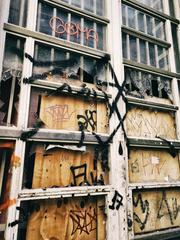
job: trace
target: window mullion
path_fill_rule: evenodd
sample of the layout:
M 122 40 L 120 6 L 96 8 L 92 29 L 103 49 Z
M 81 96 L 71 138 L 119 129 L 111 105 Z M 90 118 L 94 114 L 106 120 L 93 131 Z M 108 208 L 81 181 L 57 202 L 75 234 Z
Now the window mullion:
M 35 31 L 36 27 L 37 10 L 38 8 L 38 0 L 34 0 L 32 1 L 28 1 L 28 9 L 27 14 L 28 12 L 27 19 L 27 28 L 31 30 Z

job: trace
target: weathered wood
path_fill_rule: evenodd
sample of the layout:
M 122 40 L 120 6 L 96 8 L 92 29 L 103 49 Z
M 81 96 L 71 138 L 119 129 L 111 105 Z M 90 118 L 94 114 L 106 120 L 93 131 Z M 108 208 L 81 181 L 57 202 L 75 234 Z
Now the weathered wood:
M 139 108 L 134 108 L 128 111 L 125 123 L 126 125 L 126 129 L 127 135 L 131 136 L 140 137 L 154 138 L 158 135 L 164 138 L 172 139 L 176 139 L 175 121 L 174 116 L 166 112 L 152 111 Z
M 134 220 L 134 231 L 137 235 L 137 233 L 142 233 L 149 232 L 162 229 L 171 228 L 180 226 L 180 191 L 177 189 L 170 189 L 164 190 L 160 190 L 142 191 L 134 192 L 133 195 Z
M 98 103 L 91 101 L 86 101 L 81 98 L 66 96 L 51 96 L 47 97 L 42 95 L 40 111 L 40 116 L 41 120 L 45 123 L 45 127 L 48 128 L 53 129 L 74 130 L 76 131 L 79 130 L 79 122 L 83 123 L 86 131 L 97 131 L 101 133 L 107 133 L 107 118 L 106 103 Z M 96 123 L 98 118 L 98 124 Z
M 67 199 L 68 201 L 65 205 L 64 199 L 54 200 L 47 200 L 39 201 L 38 203 L 41 208 L 37 211 L 33 211 L 28 220 L 26 236 L 26 240 L 36 240 L 34 239 L 43 240 L 47 239 L 66 240 L 105 240 L 105 217 L 103 208 L 104 204 L 104 200 L 101 198 L 97 199 L 94 197 L 89 199 L 79 198 L 75 198 Z
M 87 181 L 91 185 L 95 185 L 96 179 L 100 179 L 100 175 L 102 174 L 106 185 L 108 182 L 108 174 L 102 171 L 101 165 L 100 161 L 97 161 L 97 170 L 94 170 L 94 151 L 92 146 L 88 146 L 86 152 L 75 151 L 58 148 L 51 149 L 45 152 L 43 150 L 43 146 L 40 144 L 36 151 L 35 158 L 34 171 L 33 175 L 32 188 L 36 188 L 59 187 L 64 187 L 74 185 L 78 186 L 81 185 L 85 185 Z M 73 171 L 75 176 L 82 174 L 82 176 L 77 177 L 73 177 Z M 94 183 L 91 176 L 93 173 Z
M 130 152 L 128 164 L 129 164 L 129 178 L 131 183 L 135 183 L 156 182 L 164 182 L 173 181 L 171 180 L 177 181 L 180 177 L 180 169 L 178 156 L 177 155 L 174 159 L 168 152 L 158 150 L 136 149 L 131 149 Z

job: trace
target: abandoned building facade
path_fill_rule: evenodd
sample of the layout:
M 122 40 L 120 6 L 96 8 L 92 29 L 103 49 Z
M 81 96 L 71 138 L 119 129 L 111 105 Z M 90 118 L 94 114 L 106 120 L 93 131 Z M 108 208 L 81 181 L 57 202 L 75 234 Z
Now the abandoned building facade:
M 135 239 L 152 240 L 180 239 L 180 108 L 180 0 L 1 0 L 0 11 L 0 170 L 0 240 L 131 240 Z

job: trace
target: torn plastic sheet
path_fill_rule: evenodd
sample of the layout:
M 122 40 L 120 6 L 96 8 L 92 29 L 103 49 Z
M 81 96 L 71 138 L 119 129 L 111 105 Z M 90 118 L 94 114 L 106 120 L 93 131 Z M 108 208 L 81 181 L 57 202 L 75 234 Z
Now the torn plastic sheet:
M 74 145 L 50 145 L 52 144 L 48 145 L 45 149 L 46 151 L 50 150 L 54 148 L 58 148 L 70 150 L 75 151 L 85 152 L 86 150 L 86 146 L 78 147 Z

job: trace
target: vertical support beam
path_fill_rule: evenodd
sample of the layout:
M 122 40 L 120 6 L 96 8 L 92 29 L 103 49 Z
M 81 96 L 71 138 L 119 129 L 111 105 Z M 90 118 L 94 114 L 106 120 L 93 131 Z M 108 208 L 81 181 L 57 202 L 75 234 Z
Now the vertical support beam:
M 121 142 L 124 152 L 125 152 L 126 147 L 122 129 L 120 129 L 115 136 L 111 148 L 111 157 L 110 155 L 111 162 L 110 166 L 111 172 L 110 180 L 111 180 L 112 187 L 116 190 L 122 195 L 123 199 L 123 206 L 120 206 L 119 210 L 109 210 L 109 216 L 110 222 L 109 220 L 110 225 L 108 233 L 108 240 L 112 239 L 112 235 L 114 240 L 128 240 L 127 227 L 127 220 L 126 187 L 127 183 L 126 174 L 126 170 L 127 154 L 120 156 L 118 151 L 119 149 L 119 143 Z M 107 49 L 112 55 L 111 62 L 118 79 L 120 85 L 123 83 L 124 77 L 124 70 L 122 52 L 122 37 L 121 28 L 122 24 L 121 13 L 121 1 L 117 0 L 109 1 L 109 5 L 108 7 L 109 13 L 108 17 L 111 21 L 108 28 L 108 43 L 109 49 Z M 116 115 L 114 113 L 110 122 L 110 131 L 113 131 L 114 127 L 118 125 L 119 121 Z M 122 116 L 125 114 L 126 110 L 125 104 L 121 98 L 118 103 L 118 107 L 120 112 Z M 113 88 L 111 92 L 112 94 L 112 99 L 114 99 L 117 93 L 117 89 Z M 112 202 L 113 193 L 112 192 L 110 197 Z
M 22 79 L 21 86 L 20 98 L 19 109 L 22 111 L 19 111 L 18 123 L 18 127 L 21 128 L 27 128 L 28 118 L 29 111 L 28 113 L 29 108 L 30 96 L 30 88 L 31 88 L 29 84 L 24 84 Z M 28 59 L 24 57 L 23 68 L 22 78 L 27 78 L 31 76 L 32 74 L 32 64 Z M 34 40 L 30 37 L 26 39 L 26 41 L 24 51 L 26 53 L 27 53 L 32 56 L 34 55 Z

